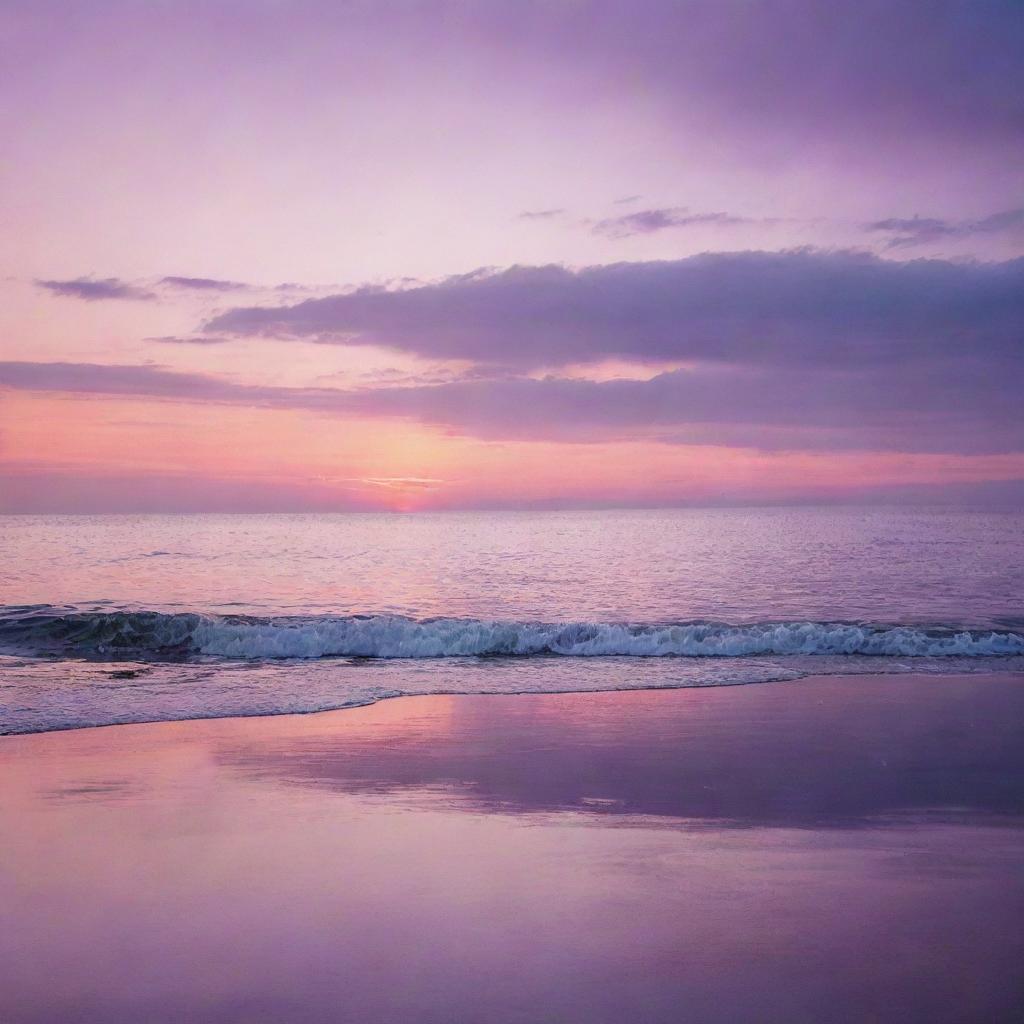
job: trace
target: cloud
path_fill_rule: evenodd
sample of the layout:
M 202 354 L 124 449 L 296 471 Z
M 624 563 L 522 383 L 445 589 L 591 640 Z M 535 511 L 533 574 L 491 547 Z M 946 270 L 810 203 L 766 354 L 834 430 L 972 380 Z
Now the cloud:
M 613 202 L 614 205 L 622 205 L 631 204 L 643 197 L 639 194 L 635 194 L 633 195 L 629 195 L 614 199 Z
M 554 441 L 588 443 L 629 440 L 803 451 L 900 451 L 967 455 L 1024 453 L 1024 373 L 1020 358 L 1024 317 L 1024 259 L 993 263 L 882 259 L 869 253 L 803 251 L 706 254 L 677 261 L 615 264 L 578 270 L 547 266 L 475 271 L 430 284 L 394 289 L 370 288 L 274 308 L 248 307 L 229 311 L 207 325 L 210 336 L 175 343 L 217 343 L 212 339 L 262 333 L 324 341 L 383 344 L 432 358 L 464 360 L 470 369 L 453 379 L 433 373 L 377 381 L 362 387 L 273 387 L 153 366 L 12 362 L 0 364 L 0 385 L 18 389 L 289 409 L 358 418 L 393 418 L 419 422 L 450 433 L 493 441 Z M 633 363 L 679 367 L 644 379 L 581 380 L 579 367 L 614 357 Z M 571 378 L 541 369 L 567 365 L 576 367 Z
M 866 231 L 891 235 L 886 247 L 895 248 L 924 244 L 940 240 L 972 237 L 1024 229 L 1024 207 L 998 212 L 978 220 L 951 221 L 937 218 L 925 218 L 917 216 L 910 218 L 888 218 L 863 225 Z
M 552 219 L 559 216 L 565 212 L 564 208 L 554 208 L 545 210 L 531 211 L 523 211 L 518 215 L 519 219 L 532 220 L 543 220 Z
M 66 280 L 40 279 L 35 281 L 36 285 L 57 295 L 89 301 L 108 300 L 124 300 L 151 301 L 157 299 L 157 294 L 150 287 L 127 282 L 115 277 L 102 278 L 80 277 Z M 252 290 L 253 286 L 240 282 L 211 278 L 176 276 L 171 275 L 157 279 L 154 286 L 187 292 L 226 293 Z M 290 284 L 279 286 L 274 291 L 308 291 L 309 289 Z
M 519 371 L 594 362 L 610 358 L 653 363 L 703 361 L 725 364 L 767 364 L 799 368 L 813 363 L 838 368 L 871 364 L 905 375 L 915 359 L 959 356 L 970 350 L 987 359 L 1019 358 L 1024 308 L 1024 258 L 994 264 L 921 259 L 899 263 L 866 253 L 803 251 L 709 253 L 675 261 L 629 262 L 572 270 L 559 266 L 516 266 L 500 271 L 484 270 L 402 289 L 369 288 L 275 307 L 238 307 L 214 318 L 204 327 L 209 333 L 307 339 L 326 343 L 388 346 L 420 356 L 517 367 Z
M 191 401 L 201 401 L 257 405 L 262 392 L 276 390 L 238 384 L 201 374 L 173 371 L 154 365 L 98 364 L 61 362 L 43 363 L 10 361 L 0 363 L 0 387 L 37 391 L 46 391 L 76 394 L 119 396 L 140 396 Z
M 456 434 L 490 440 L 593 442 L 641 440 L 690 445 L 719 445 L 777 451 L 888 451 L 969 454 L 1024 453 L 1024 409 L 1019 358 L 991 359 L 967 349 L 960 359 L 941 354 L 910 368 L 867 362 L 843 369 L 819 365 L 711 365 L 662 373 L 648 380 L 595 381 L 555 377 L 472 379 L 435 384 L 352 388 L 302 388 L 239 384 L 225 379 L 149 366 L 14 362 L 0 363 L 0 386 L 28 390 L 291 409 L 362 418 L 399 418 L 428 424 Z
M 156 298 L 155 294 L 148 290 L 113 277 L 101 279 L 82 277 L 77 279 L 63 280 L 36 280 L 36 285 L 57 295 L 89 301 L 116 300 L 152 301 Z
M 246 290 L 250 287 L 243 283 L 225 280 L 198 277 L 166 276 L 160 279 L 159 284 L 183 290 L 208 291 L 217 291 L 217 292 Z
M 995 367 L 965 364 L 926 366 L 913 375 L 890 374 L 873 367 L 833 372 L 818 369 L 709 367 L 664 373 L 648 380 L 593 381 L 552 377 L 465 381 L 420 388 L 376 389 L 371 393 L 347 393 L 340 404 L 364 415 L 400 416 L 488 440 L 596 442 L 641 439 L 673 444 L 721 445 L 772 450 L 829 451 L 857 450 L 978 453 L 1024 452 L 1024 414 L 1020 407 L 1021 375 L 1008 376 Z
M 624 238 L 639 234 L 649 234 L 671 228 L 683 228 L 710 224 L 726 226 L 753 222 L 749 219 L 720 212 L 691 214 L 685 207 L 672 208 L 648 209 L 613 218 L 602 219 L 593 225 L 594 232 L 613 238 Z

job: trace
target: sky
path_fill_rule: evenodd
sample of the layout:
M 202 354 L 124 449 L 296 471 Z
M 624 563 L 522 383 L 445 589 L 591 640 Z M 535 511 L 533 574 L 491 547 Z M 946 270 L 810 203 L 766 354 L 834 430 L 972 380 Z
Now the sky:
M 415 510 L 904 502 L 1001 506 L 1024 505 L 1024 3 L 992 0 L 831 3 L 824 0 L 359 2 L 308 0 L 0 0 L 0 512 Z

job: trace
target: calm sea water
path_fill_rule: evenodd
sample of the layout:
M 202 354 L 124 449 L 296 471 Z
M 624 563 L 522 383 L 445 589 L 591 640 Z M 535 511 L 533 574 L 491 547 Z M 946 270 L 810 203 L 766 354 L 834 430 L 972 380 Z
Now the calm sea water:
M 20 732 L 119 722 L 316 710 L 365 702 L 402 693 L 574 690 L 727 684 L 850 671 L 934 671 L 1021 668 L 1024 652 L 1024 514 L 872 509 L 771 509 L 544 513 L 346 514 L 333 515 L 15 516 L 0 518 L 0 732 Z

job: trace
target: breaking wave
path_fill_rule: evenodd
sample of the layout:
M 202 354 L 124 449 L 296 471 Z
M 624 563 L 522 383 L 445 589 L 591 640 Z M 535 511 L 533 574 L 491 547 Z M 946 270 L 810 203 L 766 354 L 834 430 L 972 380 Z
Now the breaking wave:
M 391 659 L 431 659 L 455 657 L 522 657 L 543 655 L 565 657 L 722 657 L 802 655 L 851 655 L 907 657 L 959 657 L 1024 655 L 1024 630 L 966 628 L 953 625 L 876 624 L 844 622 L 774 621 L 739 624 L 703 621 L 656 623 L 571 622 L 567 623 L 493 621 L 462 618 L 415 619 L 397 615 L 289 616 L 266 617 L 146 611 L 84 611 L 35 606 L 0 610 L 0 648 L 21 653 L 111 657 L 121 655 L 143 660 L 204 656 L 231 659 L 314 659 L 328 657 Z

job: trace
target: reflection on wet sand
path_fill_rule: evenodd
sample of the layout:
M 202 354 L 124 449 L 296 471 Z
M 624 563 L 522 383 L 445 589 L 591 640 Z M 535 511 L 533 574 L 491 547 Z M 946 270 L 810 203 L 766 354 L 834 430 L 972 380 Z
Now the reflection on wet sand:
M 557 1021 L 573 1022 L 946 1021 L 1010 1020 L 1021 1002 L 1024 947 L 1024 678 L 980 676 L 949 678 L 859 677 L 715 690 L 556 696 L 416 698 L 316 716 L 121 727 L 0 740 L 0 821 L 19 824 L 5 829 L 0 867 L 0 977 L 5 1023 L 98 1022 Z
M 932 677 L 868 677 L 779 683 L 742 689 L 540 696 L 410 698 L 355 717 L 325 716 L 296 721 L 289 733 L 267 736 L 257 727 L 252 739 L 231 737 L 216 749 L 218 762 L 249 775 L 358 793 L 418 793 L 483 810 L 522 813 L 575 810 L 597 813 L 657 816 L 747 826 L 857 825 L 892 815 L 920 816 L 932 821 L 958 820 L 965 815 L 1018 816 L 1024 811 L 1024 691 L 1019 678 L 963 677 L 944 679 Z

